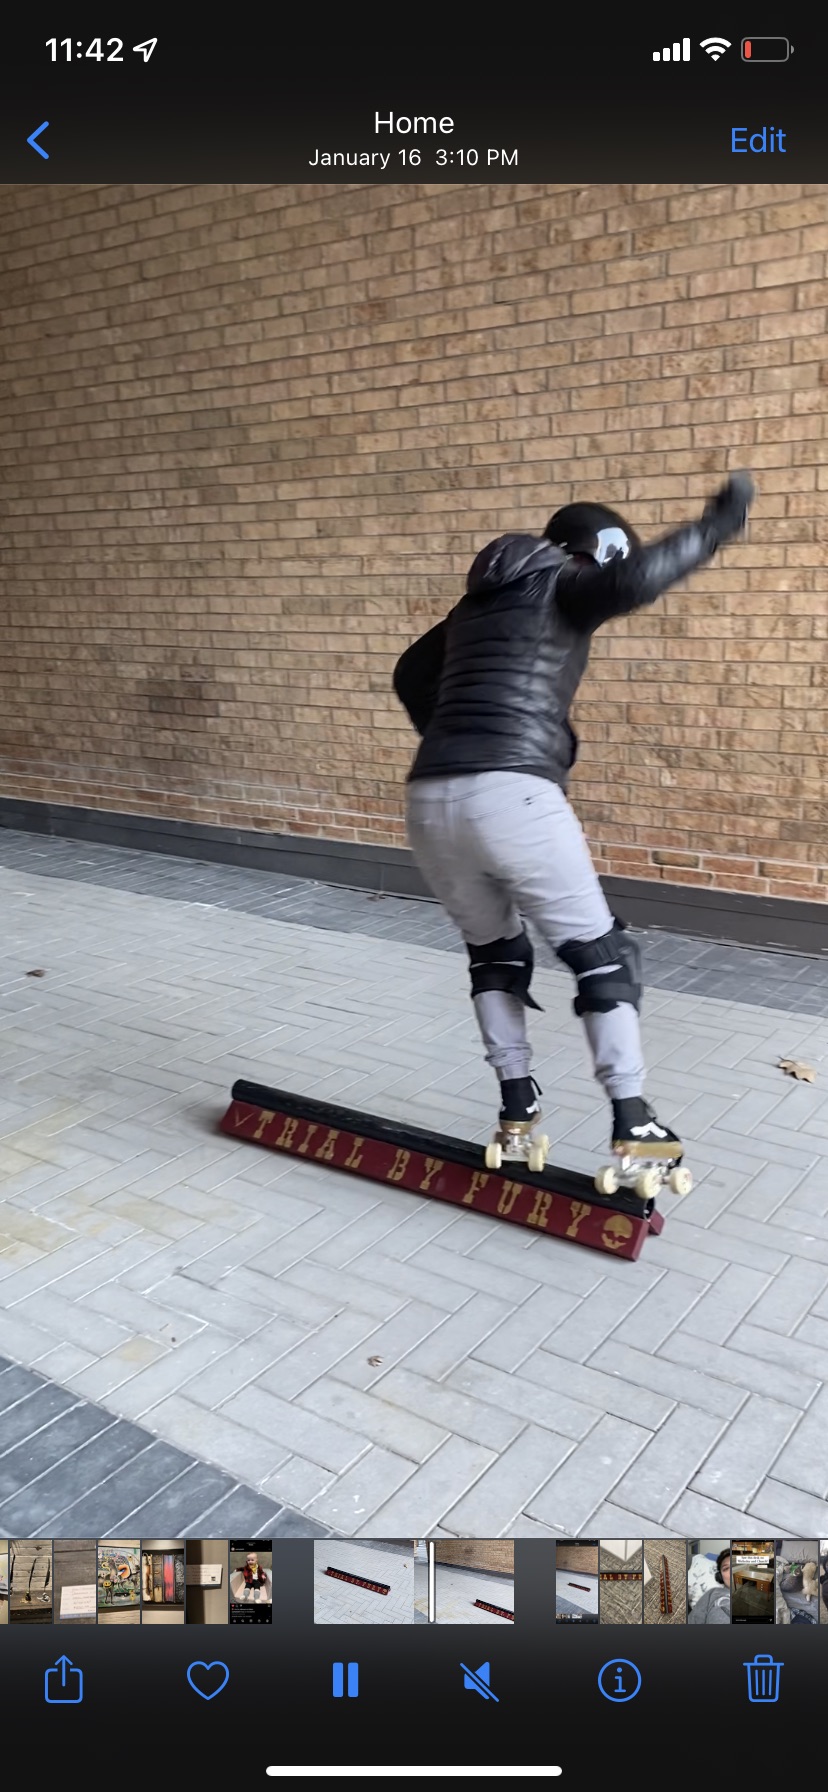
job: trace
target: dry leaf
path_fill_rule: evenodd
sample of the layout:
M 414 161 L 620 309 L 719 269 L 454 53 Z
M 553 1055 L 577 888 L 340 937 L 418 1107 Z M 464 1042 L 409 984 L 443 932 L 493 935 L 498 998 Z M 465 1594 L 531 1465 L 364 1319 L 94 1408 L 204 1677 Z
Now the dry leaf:
M 382 1362 L 381 1356 L 375 1356 L 377 1355 L 367 1358 L 369 1366 L 374 1367 L 381 1366 Z
M 46 976 L 46 971 L 43 969 L 35 969 L 25 974 L 30 977 L 36 977 L 40 978 Z
M 798 1080 L 803 1080 L 811 1083 L 815 1081 L 816 1072 L 813 1068 L 801 1061 L 787 1058 L 783 1058 L 779 1062 L 778 1066 L 782 1071 Z

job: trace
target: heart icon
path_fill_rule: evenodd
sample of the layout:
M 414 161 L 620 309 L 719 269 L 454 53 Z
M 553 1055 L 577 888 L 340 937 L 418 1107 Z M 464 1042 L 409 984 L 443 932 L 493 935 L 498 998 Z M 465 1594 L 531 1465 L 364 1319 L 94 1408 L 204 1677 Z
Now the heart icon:
M 191 1663 L 187 1670 L 187 1678 L 194 1691 L 205 1700 L 211 1700 L 224 1689 L 229 1680 L 229 1670 L 225 1664 L 217 1661 L 210 1663 L 196 1661 Z M 218 1684 L 210 1685 L 209 1676 L 215 1678 L 217 1673 L 222 1676 Z M 196 1679 L 196 1675 L 198 1670 L 204 1670 Z M 199 1685 L 198 1678 L 204 1683 Z

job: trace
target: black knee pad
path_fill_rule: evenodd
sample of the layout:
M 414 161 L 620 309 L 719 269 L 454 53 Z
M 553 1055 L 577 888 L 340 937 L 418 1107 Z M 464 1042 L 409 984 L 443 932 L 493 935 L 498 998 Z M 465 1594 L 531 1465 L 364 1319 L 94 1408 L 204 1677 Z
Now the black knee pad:
M 470 963 L 472 998 L 487 991 L 500 990 L 517 998 L 527 1007 L 542 1012 L 540 1006 L 528 993 L 534 967 L 534 954 L 531 942 L 526 932 L 522 932 L 511 939 L 501 939 L 482 946 L 467 945 Z
M 624 924 L 614 917 L 613 929 L 593 942 L 568 941 L 556 951 L 556 956 L 572 970 L 578 983 L 578 994 L 573 1004 L 575 1014 L 580 1017 L 588 1013 L 605 1013 L 624 1003 L 631 1005 L 639 1013 L 642 993 L 640 947 L 627 931 Z

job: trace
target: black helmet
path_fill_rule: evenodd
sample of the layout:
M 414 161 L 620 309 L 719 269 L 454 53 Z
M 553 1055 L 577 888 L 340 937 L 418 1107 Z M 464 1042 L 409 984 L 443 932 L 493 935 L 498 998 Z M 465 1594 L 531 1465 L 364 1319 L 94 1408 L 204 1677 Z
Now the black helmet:
M 550 520 L 544 532 L 546 538 L 572 555 L 590 556 L 600 567 L 617 557 L 625 558 L 640 545 L 638 536 L 619 515 L 604 505 L 591 503 L 574 503 L 557 511 Z

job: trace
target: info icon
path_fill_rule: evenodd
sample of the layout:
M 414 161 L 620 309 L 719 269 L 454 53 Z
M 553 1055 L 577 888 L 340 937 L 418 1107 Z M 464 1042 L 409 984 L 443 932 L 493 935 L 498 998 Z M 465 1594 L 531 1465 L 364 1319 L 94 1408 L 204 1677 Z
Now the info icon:
M 616 1658 L 604 1664 L 598 1674 L 598 1687 L 604 1697 L 610 1701 L 618 1703 L 628 1702 L 636 1696 L 642 1684 L 641 1673 L 635 1664 L 623 1658 Z

